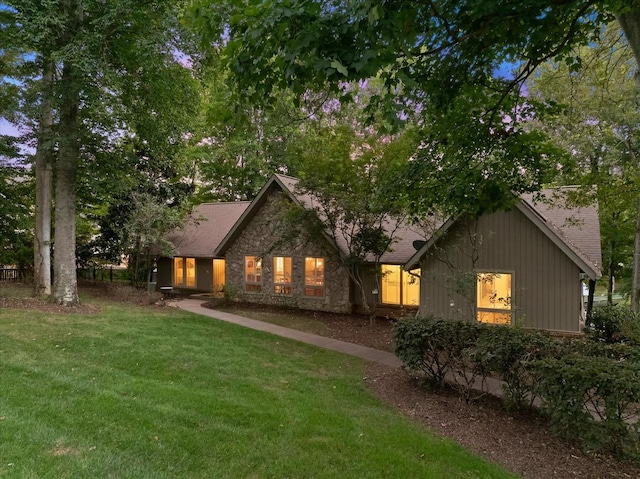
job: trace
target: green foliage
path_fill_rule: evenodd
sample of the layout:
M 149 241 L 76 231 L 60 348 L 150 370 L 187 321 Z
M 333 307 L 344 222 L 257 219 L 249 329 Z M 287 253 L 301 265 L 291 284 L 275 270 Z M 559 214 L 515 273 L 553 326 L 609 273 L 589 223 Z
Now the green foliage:
M 476 360 L 482 363 L 484 368 L 496 378 L 504 381 L 503 390 L 503 402 L 509 408 L 522 408 L 532 406 L 538 397 L 536 385 L 528 367 L 532 362 L 544 357 L 557 348 L 556 344 L 550 336 L 544 332 L 525 330 L 508 326 L 491 326 L 483 329 L 476 345 Z
M 608 305 L 594 308 L 589 314 L 587 318 L 585 332 L 591 340 L 607 343 L 624 343 L 640 345 L 640 314 L 633 312 L 627 307 L 621 306 Z
M 69 303 L 77 299 L 73 275 L 62 273 L 74 270 L 76 261 L 87 263 L 95 245 L 84 238 L 96 237 L 100 216 L 108 211 L 111 199 L 128 195 L 142 178 L 159 185 L 185 176 L 182 153 L 193 126 L 194 112 L 199 109 L 198 85 L 191 70 L 186 67 L 184 53 L 191 52 L 189 37 L 178 23 L 178 5 L 170 0 L 150 3 L 129 0 L 45 2 L 27 0 L 9 1 L 3 3 L 1 35 L 4 40 L 0 66 L 3 79 L 0 88 L 0 115 L 8 117 L 26 132 L 24 141 L 40 141 L 43 158 L 51 158 L 56 184 L 56 279 L 54 294 L 59 302 Z M 40 124 L 48 113 L 53 119 L 52 137 L 44 137 Z M 14 102 L 5 102 L 5 82 L 13 85 Z M 40 81 L 48 65 L 54 65 L 51 81 Z M 83 220 L 76 232 L 76 215 Z M 113 252 L 113 258 L 120 258 L 122 250 Z M 79 256 L 74 249 L 77 242 L 80 246 Z
M 474 323 L 438 319 L 431 317 L 399 321 L 394 332 L 397 355 L 409 369 L 421 371 L 437 384 L 443 385 L 446 378 L 453 382 L 460 394 L 466 399 L 471 398 L 480 383 L 488 377 L 504 381 L 503 392 L 503 401 L 507 407 L 521 408 L 532 405 L 536 398 L 536 385 L 527 367 L 530 363 L 547 355 L 554 350 L 556 345 L 550 337 L 544 333 L 503 326 L 490 326 Z
M 603 251 L 603 264 L 607 269 L 607 275 L 616 279 L 632 276 L 633 240 L 638 210 L 637 194 L 640 183 L 637 158 L 640 152 L 636 126 L 640 120 L 640 113 L 637 106 L 638 92 L 634 78 L 637 62 L 618 26 L 609 23 L 591 45 L 573 49 L 573 54 L 581 63 L 569 65 L 555 60 L 543 65 L 528 83 L 531 99 L 539 105 L 537 116 L 530 119 L 531 126 L 538 131 L 546 133 L 561 153 L 555 156 L 559 173 L 557 180 L 560 184 L 580 185 L 570 199 L 573 204 L 582 205 L 598 202 Z
M 503 326 L 495 326 L 429 318 L 399 321 L 394 330 L 397 355 L 408 369 L 420 371 L 440 386 L 449 380 L 466 401 L 482 392 L 483 380 L 489 378 L 503 381 L 503 401 L 506 407 L 528 407 L 541 403 L 543 412 L 549 419 L 553 429 L 567 438 L 578 441 L 586 447 L 595 450 L 609 450 L 626 458 L 640 459 L 640 424 L 638 420 L 638 407 L 640 403 L 640 348 L 627 344 L 607 344 L 599 341 L 583 340 L 558 341 L 544 333 Z
M 255 1 L 219 5 L 209 0 L 200 0 L 191 4 L 190 18 L 209 45 L 214 37 L 227 44 L 222 51 L 228 66 L 234 93 L 254 104 L 275 103 L 278 91 L 291 90 L 298 100 L 313 91 L 328 91 L 345 103 L 354 102 L 366 105 L 368 123 L 381 117 L 392 129 L 417 115 L 421 122 L 421 145 L 406 157 L 411 159 L 404 182 L 396 186 L 407 195 L 412 213 L 428 214 L 442 208 L 474 215 L 511 207 L 518 193 L 534 191 L 553 178 L 557 148 L 538 131 L 522 125 L 523 120 L 535 117 L 537 102 L 523 99 L 523 82 L 549 57 L 574 65 L 572 46 L 587 44 L 596 37 L 602 24 L 621 9 L 619 2 L 530 2 L 525 5 L 500 2 L 452 2 L 441 0 L 424 5 L 404 2 L 339 2 L 331 0 Z M 357 84 L 376 82 L 380 88 L 365 98 L 352 89 Z M 513 72 L 503 72 L 504 64 L 513 65 Z
M 33 182 L 31 172 L 23 168 L 2 165 L 0 161 L 0 265 L 15 265 L 21 269 L 33 263 L 33 213 L 32 206 L 34 201 L 32 196 Z
M 164 202 L 160 201 L 148 194 L 133 194 L 132 199 L 132 213 L 124 225 L 123 230 L 119 233 L 125 247 L 124 252 L 128 257 L 128 266 L 131 272 L 131 279 L 135 286 L 146 282 L 149 271 L 154 265 L 154 259 L 160 256 L 172 256 L 174 251 L 174 245 L 166 238 L 169 233 L 183 226 L 185 215 L 184 210 L 178 207 L 171 208 Z
M 640 363 L 636 361 L 622 361 L 597 357 L 570 354 L 559 358 L 546 358 L 534 363 L 532 369 L 537 377 L 539 392 L 544 399 L 543 410 L 550 420 L 551 427 L 566 437 L 580 442 L 590 449 L 599 450 L 605 449 L 633 459 L 640 459 L 640 431 L 637 419 L 637 406 L 640 402 Z
M 466 350 L 476 343 L 480 327 L 472 323 L 437 319 L 433 317 L 424 318 L 406 319 L 398 322 L 394 329 L 395 353 L 408 369 L 422 372 L 435 383 L 441 386 L 445 384 L 445 379 L 450 372 L 454 372 L 455 366 L 464 362 L 463 356 Z

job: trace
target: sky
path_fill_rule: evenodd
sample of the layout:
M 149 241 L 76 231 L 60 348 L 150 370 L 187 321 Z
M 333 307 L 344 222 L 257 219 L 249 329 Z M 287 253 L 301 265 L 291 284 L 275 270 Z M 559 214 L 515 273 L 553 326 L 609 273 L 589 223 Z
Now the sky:
M 20 133 L 15 126 L 11 124 L 5 120 L 0 118 L 0 135 L 3 135 L 18 136 Z

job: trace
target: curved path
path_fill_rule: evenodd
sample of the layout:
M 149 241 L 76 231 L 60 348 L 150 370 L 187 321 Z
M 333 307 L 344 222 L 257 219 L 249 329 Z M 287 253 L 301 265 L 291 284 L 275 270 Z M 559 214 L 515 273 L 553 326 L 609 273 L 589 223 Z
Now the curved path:
M 260 321 L 221 311 L 209 309 L 202 306 L 203 300 L 199 299 L 188 298 L 179 300 L 176 303 L 179 308 L 186 311 L 216 319 L 232 323 L 252 329 L 267 332 L 274 335 L 283 337 L 361 358 L 370 361 L 379 363 L 398 368 L 402 365 L 401 361 L 392 353 L 326 337 L 300 331 L 265 322 Z

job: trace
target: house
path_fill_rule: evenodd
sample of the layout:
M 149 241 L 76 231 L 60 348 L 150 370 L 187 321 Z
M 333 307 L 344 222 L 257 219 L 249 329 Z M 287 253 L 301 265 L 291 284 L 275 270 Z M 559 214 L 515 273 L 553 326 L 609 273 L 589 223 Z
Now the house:
M 185 293 L 202 292 L 224 294 L 231 299 L 262 304 L 284 305 L 304 309 L 347 313 L 363 309 L 363 302 L 380 307 L 386 312 L 390 308 L 409 309 L 421 314 L 453 319 L 515 325 L 561 332 L 580 333 L 584 322 L 583 281 L 594 281 L 601 276 L 601 249 L 597 207 L 573 208 L 548 199 L 566 190 L 546 190 L 537 195 L 526 195 L 510 210 L 487 214 L 477 219 L 453 218 L 438 223 L 429 233 L 406 226 L 399 227 L 393 247 L 381 257 L 379 269 L 373 265 L 364 272 L 360 288 L 355 283 L 339 258 L 347 253 L 346 239 L 319 234 L 311 240 L 302 241 L 290 232 L 286 216 L 292 204 L 311 210 L 318 203 L 312 196 L 296 190 L 298 179 L 276 174 L 269 179 L 252 202 L 204 204 L 197 207 L 184 228 L 170 236 L 176 247 L 174 258 L 161 258 L 158 264 L 158 287 L 170 286 Z M 386 230 L 395 229 L 390 223 Z
M 420 267 L 420 314 L 498 324 L 509 324 L 560 332 L 576 333 L 581 331 L 584 319 L 583 296 L 583 280 L 596 281 L 601 275 L 601 257 L 599 223 L 597 207 L 574 208 L 565 206 L 562 200 L 550 202 L 551 197 L 561 196 L 564 190 L 543 190 L 537 199 L 532 195 L 524 195 L 513 209 L 485 215 L 477 219 L 452 218 L 443 223 L 433 235 L 407 262 L 405 269 Z
M 326 235 L 319 235 L 312 241 L 304 241 L 292 235 L 285 217 L 292 204 L 307 208 L 315 207 L 314 197 L 296 191 L 297 178 L 276 174 L 269 179 L 252 202 L 224 203 L 200 205 L 182 230 L 174 233 L 170 238 L 176 247 L 174 258 L 161 258 L 158 263 L 158 287 L 169 286 L 186 293 L 220 291 L 222 284 L 226 296 L 235 300 L 264 304 L 283 305 L 312 310 L 349 313 L 363 306 L 362 295 L 340 260 L 340 256 L 347 253 L 346 240 L 339 237 L 335 242 Z M 363 281 L 367 303 L 393 308 L 417 308 L 419 297 L 419 277 L 404 270 L 403 266 L 415 252 L 414 241 L 423 237 L 420 231 L 407 227 L 399 227 L 391 250 L 381 257 L 382 278 L 372 266 L 365 274 Z

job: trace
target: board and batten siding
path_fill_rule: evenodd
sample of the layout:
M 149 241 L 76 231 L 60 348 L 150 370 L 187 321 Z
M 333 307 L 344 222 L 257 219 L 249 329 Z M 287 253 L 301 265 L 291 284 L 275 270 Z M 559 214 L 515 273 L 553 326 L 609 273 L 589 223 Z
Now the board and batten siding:
M 564 332 L 579 332 L 582 295 L 580 279 L 580 268 L 519 210 L 515 208 L 508 212 L 498 212 L 483 216 L 476 221 L 458 222 L 430 249 L 422 260 L 421 297 L 421 315 L 431 314 L 449 319 L 475 320 L 475 275 L 472 271 L 512 273 L 512 301 L 515 314 L 513 323 L 525 327 Z M 477 258 L 474 265 L 472 259 L 473 255 L 472 240 L 475 234 L 477 248 Z

